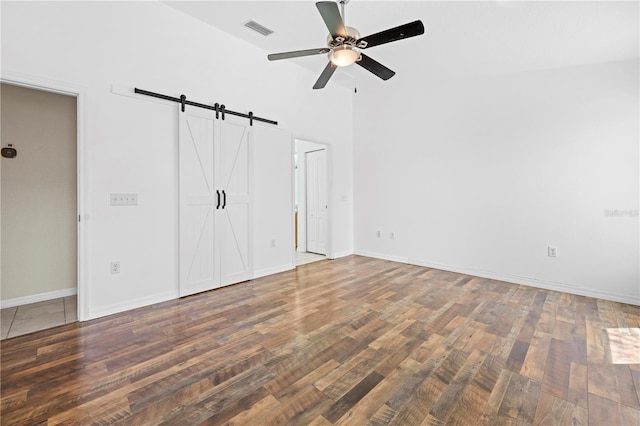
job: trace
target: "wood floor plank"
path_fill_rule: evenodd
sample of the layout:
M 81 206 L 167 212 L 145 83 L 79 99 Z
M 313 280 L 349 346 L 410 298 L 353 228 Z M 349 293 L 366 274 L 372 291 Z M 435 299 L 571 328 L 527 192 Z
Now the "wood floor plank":
M 261 420 L 258 424 L 277 426 L 288 423 L 293 425 L 298 424 L 307 424 L 327 410 L 333 401 L 327 397 L 313 386 L 308 386 L 298 393 L 295 398 L 285 402 L 277 411 L 271 412 L 268 418 Z
M 339 425 L 362 425 L 377 418 L 379 422 L 386 418 L 388 422 L 398 413 L 386 404 L 386 403 L 410 377 L 420 371 L 422 365 L 411 358 L 407 358 L 395 369 L 386 376 L 379 384 L 363 397 L 361 401 L 353 407 L 334 424 Z
M 498 423 L 509 423 L 519 421 L 528 424 L 532 424 L 534 418 L 540 390 L 540 385 L 519 374 L 513 374 L 511 378 L 503 399 L 498 411 Z
M 620 414 L 619 404 L 606 398 L 601 397 L 595 394 L 589 393 L 589 423 L 596 425 L 623 425 L 622 421 L 622 417 Z
M 449 384 L 441 396 L 431 409 L 429 414 L 445 423 L 451 415 L 456 409 L 465 410 L 464 406 L 461 404 L 462 400 L 462 396 L 466 387 L 475 376 L 488 354 L 478 351 L 474 351 L 469 356 L 460 370 Z
M 287 272 L 82 323 L 70 324 L 0 342 L 0 425 L 60 424 L 193 425 L 197 424 L 274 425 L 431 425 L 562 424 L 623 425 L 640 424 L 640 364 L 613 364 L 607 328 L 627 328 L 640 326 L 640 307 L 360 256 L 308 264 Z
M 587 408 L 576 405 L 556 397 L 546 392 L 541 392 L 534 419 L 534 424 L 547 425 L 587 425 L 589 418 Z
M 385 377 L 374 371 L 373 370 L 368 376 L 363 379 L 348 392 L 341 397 L 322 415 L 332 423 L 334 423 L 346 412 L 359 401 Z
M 389 425 L 397 415 L 396 411 L 385 405 L 381 406 L 369 420 L 368 424 L 372 426 L 380 426 Z
M 498 413 L 507 391 L 509 384 L 514 373 L 511 372 L 505 369 L 501 369 L 495 383 L 491 388 L 489 398 L 486 403 L 482 415 L 479 420 L 479 423 L 483 425 L 494 425 L 498 424 Z
M 242 426 L 252 424 L 258 424 L 280 409 L 280 404 L 277 399 L 270 394 L 267 394 L 266 396 L 228 420 L 228 424 L 231 426 Z
M 472 425 L 479 424 L 479 419 L 481 418 L 486 402 L 489 398 L 490 394 L 486 391 L 478 386 L 475 382 L 470 382 L 465 388 L 456 405 L 452 411 L 451 411 L 446 423 L 457 425 Z
M 446 389 L 447 385 L 434 376 L 430 376 L 417 387 L 415 391 L 399 409 L 397 414 L 389 424 L 394 425 L 421 424 L 429 415 L 430 409 L 441 396 Z
M 536 329 L 530 342 L 528 350 L 520 370 L 520 374 L 538 382 L 542 382 L 547 361 L 549 348 L 551 341 L 551 335 L 537 330 Z
M 570 367 L 570 375 L 569 384 L 568 401 L 585 408 L 588 408 L 588 370 L 586 366 L 578 363 L 571 362 Z
M 542 390 L 562 399 L 568 400 L 571 362 L 571 354 L 572 346 L 567 342 L 552 338 L 550 344 L 545 371 L 542 383 Z
M 358 362 L 354 365 L 349 363 L 350 368 L 346 370 L 341 370 L 342 373 L 328 386 L 322 390 L 324 394 L 333 399 L 336 400 L 340 398 L 350 390 L 350 389 L 373 371 L 375 364 L 372 356 L 367 353 L 361 353 L 362 357 L 354 358 L 354 360 Z
M 417 391 L 425 380 L 432 376 L 435 371 L 445 362 L 449 359 L 452 349 L 442 346 L 435 349 L 432 357 L 422 364 L 421 368 L 405 380 L 400 387 L 387 402 L 386 404 L 398 412 L 406 403 L 408 399 L 415 395 Z
M 639 369 L 630 368 L 630 373 L 632 377 L 632 381 L 634 382 L 636 392 L 636 396 L 640 402 L 640 364 L 636 364 L 636 365 L 630 367 L 635 367 Z
M 623 404 L 635 410 L 640 409 L 640 402 L 632 373 L 628 365 L 622 364 L 612 364 L 611 356 L 606 329 L 593 322 L 587 322 L 588 391 L 592 394 Z M 607 308 L 606 314 L 602 315 L 606 317 L 616 317 L 609 309 L 610 304 L 604 304 Z M 606 325 L 611 324 L 607 321 Z M 591 395 L 588 400 L 591 401 Z

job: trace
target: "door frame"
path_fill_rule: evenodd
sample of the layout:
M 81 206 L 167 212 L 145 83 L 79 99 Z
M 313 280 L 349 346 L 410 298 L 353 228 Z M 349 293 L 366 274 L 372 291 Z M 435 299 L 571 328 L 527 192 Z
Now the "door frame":
M 332 169 L 332 155 L 331 146 L 325 143 L 294 137 L 294 156 L 298 148 L 297 142 L 306 143 L 311 143 L 318 147 L 304 152 L 304 161 L 306 162 L 306 152 L 321 150 L 325 150 L 326 160 L 326 183 L 328 207 L 327 210 L 327 233 L 326 258 L 333 259 L 332 217 L 333 206 Z M 296 169 L 296 161 L 294 157 L 293 161 L 294 173 L 294 200 L 301 204 L 306 203 L 306 187 L 305 190 L 305 200 L 297 200 L 297 189 L 301 183 Z M 298 152 L 298 165 L 301 161 L 301 152 Z M 298 208 L 298 221 L 300 221 L 300 211 Z M 295 236 L 296 226 L 294 222 L 294 234 Z M 306 231 L 306 217 L 305 219 L 305 233 Z M 296 251 L 294 242 L 294 256 Z M 305 252 L 306 250 L 306 241 L 305 243 Z M 305 186 L 306 184 L 306 176 L 305 178 Z M 305 216 L 306 214 L 306 206 L 305 208 Z M 306 173 L 306 164 L 305 166 Z M 295 266 L 295 257 L 294 264 Z
M 89 319 L 89 312 L 88 308 L 89 292 L 86 276 L 87 272 L 86 263 L 88 256 L 86 255 L 88 246 L 86 227 L 87 220 L 85 191 L 87 186 L 86 181 L 86 150 L 84 133 L 86 89 L 82 86 L 56 81 L 41 77 L 3 71 L 0 81 L 5 84 L 76 97 L 76 128 L 77 194 L 76 204 L 78 217 L 77 228 L 77 321 L 84 321 Z

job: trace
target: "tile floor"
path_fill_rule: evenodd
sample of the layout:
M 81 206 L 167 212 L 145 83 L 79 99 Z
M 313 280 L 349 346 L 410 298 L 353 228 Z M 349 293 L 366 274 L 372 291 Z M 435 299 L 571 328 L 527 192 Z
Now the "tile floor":
M 296 266 L 298 266 L 318 261 L 327 259 L 327 257 L 326 256 L 313 253 L 305 252 L 296 252 Z
M 77 321 L 77 301 L 76 296 L 70 296 L 61 298 L 29 304 L 16 307 L 7 308 L 0 310 L 0 339 L 2 340 L 53 327 Z

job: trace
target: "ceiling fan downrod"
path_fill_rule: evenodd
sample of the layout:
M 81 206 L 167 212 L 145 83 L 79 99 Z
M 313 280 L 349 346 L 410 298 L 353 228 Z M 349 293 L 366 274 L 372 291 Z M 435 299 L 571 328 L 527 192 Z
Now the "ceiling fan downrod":
M 341 12 L 343 24 L 346 28 L 346 23 L 345 6 L 349 0 L 340 0 Z

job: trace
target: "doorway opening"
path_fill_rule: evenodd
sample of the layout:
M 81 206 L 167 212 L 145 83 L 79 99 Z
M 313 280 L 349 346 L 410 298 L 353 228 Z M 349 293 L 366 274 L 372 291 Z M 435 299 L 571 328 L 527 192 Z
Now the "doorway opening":
M 2 103 L 2 147 L 12 145 L 16 153 L 12 158 L 3 156 L 1 165 L 2 203 L 1 221 L 2 225 L 2 339 L 77 321 L 81 308 L 78 297 L 81 278 L 79 209 L 80 201 L 80 122 L 80 94 L 20 81 L 3 79 L 1 87 Z
M 331 257 L 330 224 L 330 208 L 329 203 L 330 197 L 329 174 L 329 147 L 324 144 L 296 139 L 294 152 L 295 162 L 295 238 L 296 266 L 326 259 Z

